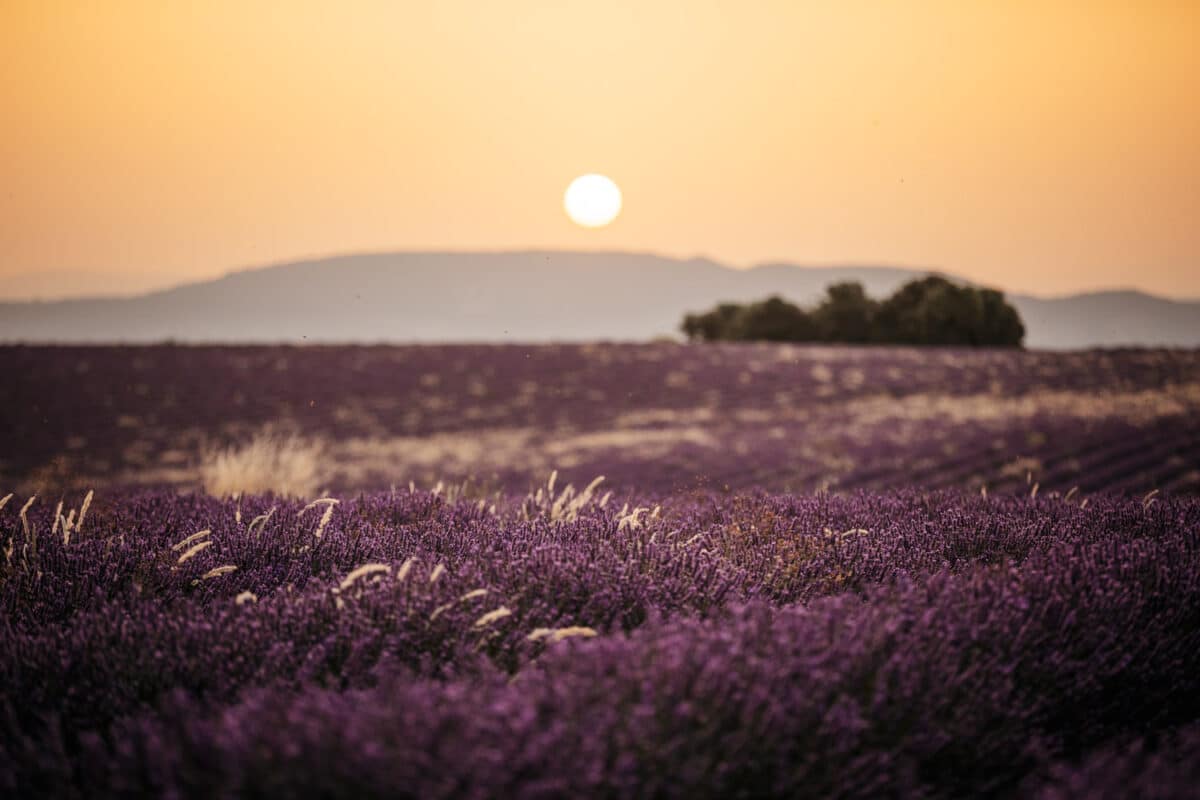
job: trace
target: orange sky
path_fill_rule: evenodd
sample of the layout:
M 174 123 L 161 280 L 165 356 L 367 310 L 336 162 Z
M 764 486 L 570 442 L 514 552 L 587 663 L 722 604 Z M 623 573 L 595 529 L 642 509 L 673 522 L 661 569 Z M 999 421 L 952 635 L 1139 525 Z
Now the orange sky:
M 232 268 L 332 252 L 395 249 L 621 248 L 713 257 L 727 262 L 868 263 L 936 267 L 1008 289 L 1046 294 L 1129 285 L 1169 296 L 1200 297 L 1200 2 L 1059 2 L 905 2 L 488 0 L 417 2 L 70 2 L 6 0 L 0 8 L 0 297 L 61 289 L 133 289 L 220 274 Z M 562 214 L 561 195 L 571 177 L 601 171 L 621 184 L 626 207 L 614 225 L 602 230 L 579 229 Z

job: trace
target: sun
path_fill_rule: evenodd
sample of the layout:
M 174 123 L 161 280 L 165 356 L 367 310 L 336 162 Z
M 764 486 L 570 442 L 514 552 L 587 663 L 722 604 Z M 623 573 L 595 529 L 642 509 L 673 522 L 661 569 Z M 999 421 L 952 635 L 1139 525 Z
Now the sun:
M 622 205 L 622 196 L 619 187 L 608 177 L 598 174 L 587 174 L 578 177 L 571 182 L 564 195 L 564 204 L 567 215 L 576 223 L 584 227 L 597 228 L 605 226 L 612 222 L 620 212 Z

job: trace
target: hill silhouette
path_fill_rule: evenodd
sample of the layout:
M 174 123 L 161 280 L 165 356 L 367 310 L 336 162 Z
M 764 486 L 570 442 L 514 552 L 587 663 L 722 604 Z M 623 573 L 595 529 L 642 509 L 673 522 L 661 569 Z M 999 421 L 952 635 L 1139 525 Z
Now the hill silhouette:
M 635 340 L 674 334 L 683 313 L 723 301 L 748 302 L 774 293 L 799 303 L 812 303 L 831 282 L 859 281 L 871 295 L 882 296 L 927 271 L 887 267 L 803 267 L 774 263 L 740 271 L 707 259 L 673 259 L 650 254 L 531 251 L 494 253 L 406 252 L 347 255 L 293 262 L 232 273 L 221 278 L 131 297 L 0 303 L 0 342 L 150 342 L 170 339 L 185 342 L 413 342 Z M 1200 302 L 1176 302 L 1126 290 L 1050 299 L 1008 294 L 1026 323 L 1029 348 L 1066 348 L 1131 345 L 1200 346 Z

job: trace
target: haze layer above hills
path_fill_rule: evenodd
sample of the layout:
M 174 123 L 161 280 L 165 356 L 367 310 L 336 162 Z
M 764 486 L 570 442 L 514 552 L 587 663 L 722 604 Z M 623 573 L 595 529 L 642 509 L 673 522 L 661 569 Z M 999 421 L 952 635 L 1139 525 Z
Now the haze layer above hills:
M 805 304 L 814 302 L 831 282 L 860 280 L 872 296 L 881 297 L 924 272 L 890 267 L 802 267 L 777 263 L 739 271 L 705 259 L 678 260 L 648 254 L 548 252 L 504 253 L 392 253 L 342 256 L 288 263 L 233 273 L 218 279 L 132 297 L 35 302 L 0 303 L 0 341 L 55 342 L 147 342 L 171 339 L 183 342 L 349 342 L 641 340 L 675 333 L 684 312 L 704 309 L 720 301 L 750 301 L 776 293 Z M 1028 347 L 1071 348 L 1131 345 L 1200 346 L 1200 302 L 1176 302 L 1133 291 L 1113 291 L 1049 299 L 1009 294 L 1026 323 Z

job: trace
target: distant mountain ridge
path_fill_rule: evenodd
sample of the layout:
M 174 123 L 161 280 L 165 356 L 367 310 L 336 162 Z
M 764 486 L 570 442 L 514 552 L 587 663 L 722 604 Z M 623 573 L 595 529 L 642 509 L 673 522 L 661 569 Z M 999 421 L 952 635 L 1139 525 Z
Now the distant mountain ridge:
M 814 302 L 831 282 L 859 280 L 872 296 L 882 297 L 906 281 L 931 271 L 886 267 L 804 267 L 774 263 L 740 271 L 703 258 L 675 259 L 645 253 L 522 252 L 438 253 L 405 252 L 351 255 L 299 261 L 235 272 L 219 278 L 131 297 L 0 303 L 0 341 L 96 343 L 174 340 L 184 342 L 415 342 L 639 340 L 676 333 L 684 312 L 704 309 L 720 301 L 744 302 L 777 293 L 800 303 Z M 1200 346 L 1200 302 L 1172 301 L 1133 291 L 1116 291 L 1050 299 L 1008 294 L 1025 321 L 1029 348 L 1073 348 L 1125 346 Z

